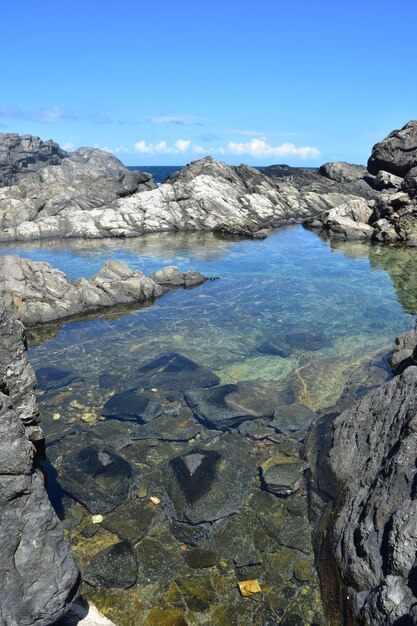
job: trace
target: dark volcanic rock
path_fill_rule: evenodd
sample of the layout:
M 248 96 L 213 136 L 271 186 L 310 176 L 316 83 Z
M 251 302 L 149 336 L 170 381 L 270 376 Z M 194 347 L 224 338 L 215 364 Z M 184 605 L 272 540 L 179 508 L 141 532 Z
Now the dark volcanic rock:
M 410 366 L 400 375 L 366 396 L 337 418 L 334 425 L 333 444 L 329 454 L 330 466 L 344 495 L 332 530 L 332 544 L 342 577 L 352 601 L 355 616 L 360 624 L 375 624 L 387 626 L 416 623 L 410 620 L 416 603 L 415 575 L 417 546 L 417 502 L 415 498 L 417 433 L 417 367 Z
M 409 170 L 409 171 L 405 177 L 402 185 L 402 189 L 410 195 L 410 197 L 415 198 L 417 195 L 417 166 Z
M 179 558 L 177 553 L 167 548 L 159 541 L 145 537 L 136 547 L 136 551 L 139 568 L 138 569 L 138 583 L 143 584 L 148 584 L 149 582 L 160 581 L 164 579 L 172 579 L 184 565 L 183 561 Z
M 268 233 L 267 229 L 260 229 L 255 225 L 246 224 L 242 225 L 232 225 L 222 224 L 213 228 L 213 233 L 218 237 L 226 239 L 265 239 Z
M 272 418 L 275 406 L 269 395 L 262 389 L 254 383 L 247 383 L 230 384 L 208 389 L 196 389 L 185 393 L 185 399 L 197 418 L 210 427 L 221 430 L 235 427 L 247 420 L 262 418 Z
M 178 520 L 195 524 L 213 521 L 232 514 L 244 504 L 250 493 L 254 476 L 253 461 L 250 456 L 250 446 L 241 437 L 229 434 L 225 434 L 172 459 L 168 464 L 166 472 L 167 478 L 166 488 L 175 508 Z
M 161 507 L 155 507 L 151 502 L 147 501 L 128 500 L 114 511 L 105 517 L 102 525 L 110 531 L 118 535 L 121 539 L 126 540 L 134 544 L 145 536 L 158 523 L 160 523 L 164 515 Z
M 59 478 L 62 488 L 74 498 L 83 504 L 94 514 L 104 514 L 108 513 L 121 504 L 126 498 L 128 494 L 131 469 L 128 462 L 108 449 L 99 447 L 95 445 L 90 445 L 66 454 L 62 462 L 59 473 Z
M 84 574 L 84 580 L 91 585 L 96 587 L 128 589 L 136 583 L 137 573 L 137 562 L 134 550 L 130 544 L 125 541 L 114 545 L 97 554 L 92 560 Z
M 2 290 L 0 285 L 0 520 L 0 624 L 7 626 L 17 626 L 28 625 L 47 626 L 65 614 L 79 590 L 79 571 L 63 533 L 63 529 L 53 510 L 38 472 L 35 468 L 35 449 L 28 437 L 40 444 L 43 434 L 38 423 L 38 415 L 34 393 L 35 376 L 26 356 L 22 324 L 15 318 L 10 295 Z
M 11 185 L 17 181 L 28 175 L 36 172 L 40 169 L 50 165 L 59 165 L 68 153 L 61 149 L 59 145 L 51 140 L 43 141 L 38 137 L 27 135 L 20 135 L 12 133 L 0 133 L 0 187 Z
M 117 393 L 107 400 L 102 409 L 101 414 L 105 417 L 116 419 L 123 421 L 129 421 L 143 423 L 149 422 L 161 415 L 163 411 L 161 407 L 158 403 L 152 401 L 146 394 L 142 393 L 136 389 L 132 389 L 124 392 Z
M 289 496 L 299 490 L 302 484 L 303 475 L 308 466 L 301 460 L 295 458 L 278 455 L 267 460 L 261 467 L 261 482 L 266 490 L 278 496 Z
M 218 384 L 221 380 L 207 368 L 196 363 L 178 353 L 171 353 L 159 357 L 141 366 L 138 371 L 137 378 L 137 382 L 141 385 L 147 388 L 153 388 L 184 391 L 194 387 L 210 387 Z
M 417 365 L 417 353 L 416 349 L 417 343 L 417 323 L 413 330 L 411 330 L 404 333 L 396 338 L 389 361 L 392 369 L 395 374 L 399 374 L 410 365 Z
M 368 162 L 368 169 L 371 174 L 377 174 L 381 169 L 399 176 L 404 177 L 412 168 L 417 165 L 417 120 L 412 120 L 399 130 L 392 131 L 385 139 L 378 143 L 373 147 L 371 156 Z

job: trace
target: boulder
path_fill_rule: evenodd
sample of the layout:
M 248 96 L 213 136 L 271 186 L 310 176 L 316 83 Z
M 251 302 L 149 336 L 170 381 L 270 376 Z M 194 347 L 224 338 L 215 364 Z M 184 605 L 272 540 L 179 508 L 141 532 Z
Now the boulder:
M 412 167 L 406 175 L 403 181 L 402 188 L 405 192 L 409 194 L 410 197 L 415 198 L 417 195 L 417 166 Z
M 266 394 L 264 390 L 255 383 L 245 382 L 246 383 L 230 384 L 204 389 L 196 389 L 188 391 L 185 395 L 185 400 L 192 410 L 197 419 L 210 428 L 225 430 L 239 426 L 244 421 L 262 418 L 273 418 L 275 406 L 274 400 Z
M 127 589 L 131 587 L 136 583 L 137 573 L 137 562 L 134 550 L 129 542 L 123 541 L 112 546 L 98 553 L 91 561 L 84 574 L 84 580 L 89 584 L 95 587 L 102 588 L 112 588 Z
M 372 150 L 371 156 L 368 161 L 368 169 L 371 174 L 377 174 L 381 170 L 403 177 L 417 164 L 417 120 L 411 120 L 399 130 L 394 130 L 383 140 L 375 145 Z
M 356 198 L 327 211 L 322 214 L 314 221 L 313 226 L 320 224 L 334 236 L 349 239 L 371 239 L 373 232 L 373 228 L 368 223 L 373 213 L 366 200 L 362 198 Z
M 69 154 L 61 149 L 58 144 L 50 140 L 46 141 L 42 141 L 39 137 L 28 135 L 20 135 L 13 133 L 0 133 L 0 187 L 11 185 L 47 166 L 58 166 Z
M 164 286 L 182 287 L 186 288 L 196 286 L 204 283 L 208 279 L 199 272 L 193 271 L 183 272 L 179 271 L 177 266 L 168 266 L 153 273 L 150 278 L 160 285 Z
M 162 355 L 139 367 L 136 377 L 138 385 L 149 389 L 154 388 L 175 391 L 175 390 L 182 391 L 195 387 L 211 387 L 218 384 L 220 380 L 218 376 L 214 374 L 207 368 L 198 364 L 178 353 L 169 353 L 171 354 Z
M 66 453 L 57 467 L 60 485 L 67 493 L 80 502 L 93 514 L 107 514 L 124 502 L 128 496 L 131 468 L 128 462 L 108 448 L 93 444 L 82 447 Z
M 399 374 L 410 365 L 417 365 L 417 353 L 414 354 L 417 344 L 417 324 L 413 329 L 408 331 L 397 337 L 392 348 L 392 353 L 389 359 L 389 362 L 394 373 Z
M 365 166 L 357 165 L 344 162 L 327 162 L 319 168 L 319 174 L 340 183 L 354 182 L 364 178 L 368 173 Z
M 379 190 L 392 189 L 401 189 L 403 182 L 403 178 L 399 177 L 394 174 L 381 170 L 380 170 L 374 180 L 373 184 L 374 188 Z
M 250 453 L 250 445 L 239 436 L 228 434 L 222 434 L 196 447 L 192 447 L 186 452 L 171 459 L 164 470 L 166 481 L 165 487 L 171 499 L 176 511 L 176 519 L 181 522 L 196 524 L 214 521 L 230 515 L 239 509 L 246 501 L 251 491 L 254 478 L 254 468 Z

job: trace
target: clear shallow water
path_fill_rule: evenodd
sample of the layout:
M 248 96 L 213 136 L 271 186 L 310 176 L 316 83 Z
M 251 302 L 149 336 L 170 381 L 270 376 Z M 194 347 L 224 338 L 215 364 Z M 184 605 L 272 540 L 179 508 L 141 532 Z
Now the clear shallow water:
M 148 274 L 170 263 L 220 278 L 190 291 L 172 291 L 151 306 L 123 315 L 116 311 L 79 323 L 60 324 L 51 330 L 46 341 L 29 349 L 34 369 L 47 368 L 39 399 L 50 459 L 49 485 L 83 571 L 100 551 L 126 538 L 122 519 L 131 514 L 136 521 L 143 515 L 154 515 L 143 536 L 128 537 L 140 561 L 137 583 L 125 591 L 88 585 L 85 592 L 121 626 L 163 623 L 216 626 L 283 624 L 328 624 L 322 614 L 313 560 L 306 492 L 301 480 L 287 498 L 274 496 L 259 479 L 259 467 L 278 472 L 279 480 L 291 482 L 298 471 L 308 420 L 292 428 L 289 424 L 302 405 L 317 412 L 385 380 L 386 374 L 381 358 L 399 333 L 413 326 L 417 303 L 416 251 L 323 241 L 316 235 L 298 226 L 281 229 L 264 241 L 225 242 L 207 234 L 155 234 L 133 240 L 64 241 L 1 247 L 1 252 L 48 261 L 74 278 L 95 274 L 106 259 L 117 258 Z M 197 385 L 192 377 L 173 375 L 178 384 L 173 390 L 166 389 L 160 377 L 145 379 L 139 368 L 159 355 L 179 353 L 218 376 L 220 384 L 239 384 L 232 407 L 243 406 L 258 414 L 256 421 L 231 426 L 232 439 L 193 418 L 182 394 Z M 222 475 L 237 446 L 243 465 L 236 473 L 254 478 L 246 504 L 236 508 L 230 517 L 204 526 L 200 540 L 193 544 L 172 527 L 172 510 L 165 497 L 180 501 L 181 483 L 173 495 L 169 469 L 173 458 L 192 452 L 192 472 L 201 471 L 210 497 L 233 500 L 240 487 L 232 475 Z M 68 479 L 80 466 L 80 448 L 94 457 L 94 446 L 106 445 L 132 467 L 128 500 L 114 508 L 120 519 L 103 527 L 91 526 L 91 511 L 62 495 L 55 481 L 61 482 L 72 494 Z M 116 393 L 134 388 L 163 408 L 162 419 L 134 426 L 120 414 L 114 419 L 102 418 L 103 406 Z M 258 579 L 263 592 L 248 600 L 239 596 L 237 580 Z M 207 484 L 199 466 L 203 456 L 216 458 Z M 261 418 L 263 406 L 275 402 L 275 420 Z M 195 507 L 216 507 L 197 492 Z M 148 496 L 159 496 L 161 516 L 156 515 Z M 65 370 L 68 376 L 54 384 L 55 369 Z M 76 474 L 77 483 L 88 483 L 89 476 Z M 118 492 L 110 481 L 108 490 Z M 270 349 L 271 341 L 281 353 Z

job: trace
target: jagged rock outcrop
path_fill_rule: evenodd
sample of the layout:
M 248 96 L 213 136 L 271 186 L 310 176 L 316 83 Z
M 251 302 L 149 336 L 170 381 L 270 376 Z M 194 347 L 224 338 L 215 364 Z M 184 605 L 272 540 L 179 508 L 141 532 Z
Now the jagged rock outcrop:
M 0 190 L 0 241 L 23 240 L 57 237 L 79 237 L 88 238 L 137 236 L 147 232 L 189 230 L 197 231 L 231 227 L 252 232 L 286 222 L 299 221 L 345 202 L 347 194 L 373 196 L 372 187 L 363 179 L 351 182 L 352 176 L 344 175 L 343 180 L 350 181 L 342 184 L 306 170 L 296 176 L 286 177 L 279 182 L 246 165 L 235 167 L 214 161 L 208 157 L 192 163 L 170 177 L 157 188 L 148 174 L 129 171 L 113 156 L 98 150 L 81 148 L 72 153 L 64 154 L 60 162 L 49 165 L 47 160 L 42 168 L 16 180 L 8 178 L 9 186 Z M 0 145 L 7 140 L 0 134 Z
M 28 327 L 76 315 L 81 315 L 118 304 L 137 303 L 152 301 L 163 295 L 168 287 L 191 287 L 202 283 L 207 279 L 198 272 L 180 272 L 176 267 L 172 266 L 154 273 L 152 278 L 147 277 L 139 270 L 133 271 L 124 263 L 117 261 L 107 261 L 99 273 L 89 279 L 82 278 L 71 282 L 64 273 L 45 262 L 38 262 L 14 256 L 0 257 L 0 274 L 3 278 L 4 284 L 11 295 L 20 320 Z
M 319 174 L 340 183 L 351 183 L 362 179 L 368 175 L 367 168 L 361 165 L 351 164 L 344 162 L 329 162 L 322 165 L 319 169 Z
M 59 145 L 51 140 L 43 141 L 38 137 L 27 135 L 20 135 L 13 133 L 2 133 L 0 136 L 0 187 L 13 184 L 30 174 L 32 174 L 49 165 L 59 165 L 68 153 L 61 149 Z
M 362 174 L 362 181 L 366 180 L 373 188 L 375 195 L 371 198 L 363 193 L 363 197 L 368 199 L 369 208 L 373 209 L 370 214 L 361 212 L 349 215 L 350 222 L 346 223 L 345 206 L 350 204 L 349 200 L 342 205 L 334 208 L 332 212 L 326 211 L 315 217 L 307 219 L 306 223 L 313 228 L 324 228 L 331 236 L 342 237 L 348 239 L 371 239 L 377 242 L 388 243 L 403 243 L 413 247 L 417 246 L 417 121 L 412 120 L 400 130 L 391 132 L 382 142 L 375 145 L 368 163 L 368 174 Z M 360 167 L 346 164 L 329 163 L 319 169 L 325 175 L 348 180 L 360 175 Z M 353 171 L 349 168 L 359 168 Z
M 377 174 L 381 170 L 403 177 L 409 172 L 411 168 L 417 165 L 417 120 L 411 120 L 399 130 L 394 130 L 383 140 L 375 145 L 372 150 L 372 153 L 368 161 L 368 169 L 371 174 Z
M 46 626 L 66 613 L 79 590 L 79 572 L 64 535 L 62 527 L 53 510 L 43 485 L 42 477 L 36 467 L 36 454 L 34 445 L 30 442 L 28 436 L 39 442 L 41 435 L 34 395 L 34 374 L 25 354 L 23 326 L 15 317 L 10 294 L 0 285 L 1 306 L 0 313 L 0 576 L 1 583 L 0 624 L 4 626 Z

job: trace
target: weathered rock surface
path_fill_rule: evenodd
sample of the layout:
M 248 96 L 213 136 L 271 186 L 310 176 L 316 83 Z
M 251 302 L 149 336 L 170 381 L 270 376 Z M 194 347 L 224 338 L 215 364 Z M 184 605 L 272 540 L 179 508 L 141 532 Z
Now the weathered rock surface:
M 417 415 L 417 367 L 410 366 L 400 375 L 365 397 L 339 416 L 335 422 L 329 460 L 331 469 L 343 493 L 332 531 L 332 542 L 342 579 L 346 583 L 358 623 L 386 626 L 415 623 L 415 609 L 417 601 L 416 573 L 417 531 L 416 527 L 417 507 L 415 496 L 416 483 Z M 397 344 L 401 352 L 408 351 L 408 338 Z
M 65 274 L 47 263 L 34 261 L 14 256 L 0 257 L 0 271 L 6 287 L 10 292 L 20 320 L 26 325 L 30 326 L 76 315 L 81 315 L 95 311 L 101 308 L 128 303 L 152 301 L 165 293 L 164 287 L 138 270 L 133 271 L 124 263 L 117 261 L 107 261 L 99 273 L 89 279 L 81 278 L 75 281 L 70 281 Z M 163 284 L 166 279 L 171 286 L 191 287 L 200 284 L 206 280 L 199 272 L 181 272 L 171 267 L 156 273 L 156 279 Z
M 78 592 L 79 582 L 79 573 L 60 524 L 49 501 L 40 476 L 35 467 L 35 449 L 28 436 L 38 442 L 42 436 L 33 391 L 35 381 L 33 371 L 27 360 L 23 339 L 23 326 L 15 317 L 9 293 L 0 286 L 2 307 L 0 311 L 0 541 L 0 578 L 1 584 L 0 623 L 6 626 L 46 626 L 66 613 Z
M 363 179 L 368 173 L 365 166 L 352 164 L 344 162 L 329 162 L 319 167 L 319 174 L 340 183 L 351 183 Z
M 127 589 L 135 584 L 137 575 L 137 562 L 133 548 L 129 542 L 123 541 L 112 546 L 99 553 L 93 558 L 84 575 L 84 580 L 94 587 L 116 588 Z
M 194 271 L 183 272 L 179 271 L 177 266 L 169 266 L 157 271 L 152 274 L 151 277 L 156 283 L 165 287 L 174 286 L 172 287 L 177 287 L 181 286 L 186 288 L 196 286 L 204 283 L 207 279 L 200 272 Z
M 162 355 L 151 361 L 141 366 L 138 370 L 136 378 L 138 383 L 142 386 L 149 389 L 155 388 L 174 391 L 183 391 L 184 389 L 196 387 L 211 387 L 218 384 L 220 381 L 219 377 L 213 373 L 207 368 L 198 364 L 178 353 L 171 353 L 166 355 Z
M 373 227 L 368 224 L 373 212 L 364 198 L 356 198 L 327 211 L 323 213 L 310 224 L 316 227 L 319 226 L 326 228 L 331 236 L 353 239 L 370 239 L 374 231 Z
M 38 137 L 27 135 L 20 135 L 12 133 L 0 133 L 0 187 L 10 185 L 23 178 L 49 165 L 59 165 L 68 153 L 61 149 L 58 144 L 52 141 L 43 141 Z
M 412 120 L 399 130 L 392 131 L 385 139 L 378 143 L 373 147 L 371 156 L 368 161 L 368 169 L 371 174 L 377 174 L 381 170 L 403 177 L 409 172 L 411 168 L 417 165 L 417 120 Z

